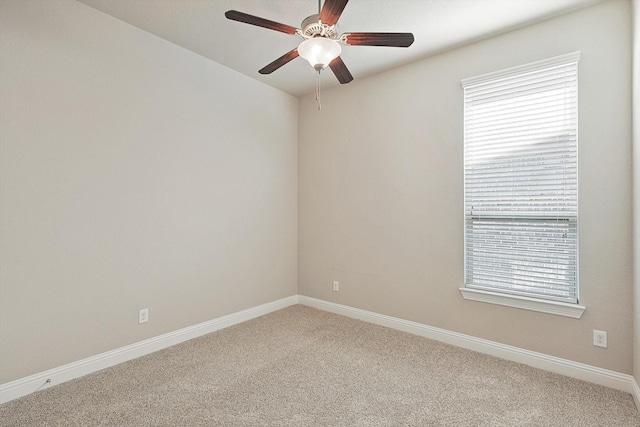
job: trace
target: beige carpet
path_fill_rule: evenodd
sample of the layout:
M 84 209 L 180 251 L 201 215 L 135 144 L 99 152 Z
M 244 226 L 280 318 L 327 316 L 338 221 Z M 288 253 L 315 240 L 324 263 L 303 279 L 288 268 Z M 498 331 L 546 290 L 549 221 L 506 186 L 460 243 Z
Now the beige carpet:
M 271 314 L 4 404 L 0 406 L 0 425 L 5 426 L 511 426 L 640 426 L 640 417 L 629 394 L 550 373 L 397 331 L 298 305 Z

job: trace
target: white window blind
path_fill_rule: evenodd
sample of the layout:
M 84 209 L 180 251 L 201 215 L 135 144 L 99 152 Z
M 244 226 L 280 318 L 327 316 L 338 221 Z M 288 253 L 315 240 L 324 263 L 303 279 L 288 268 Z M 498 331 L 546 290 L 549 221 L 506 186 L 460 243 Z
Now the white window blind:
M 579 52 L 528 65 L 464 80 L 464 175 L 465 197 L 465 286 L 469 288 L 571 303 L 578 303 L 578 253 L 577 230 L 578 208 L 577 169 L 577 77 L 579 56 Z

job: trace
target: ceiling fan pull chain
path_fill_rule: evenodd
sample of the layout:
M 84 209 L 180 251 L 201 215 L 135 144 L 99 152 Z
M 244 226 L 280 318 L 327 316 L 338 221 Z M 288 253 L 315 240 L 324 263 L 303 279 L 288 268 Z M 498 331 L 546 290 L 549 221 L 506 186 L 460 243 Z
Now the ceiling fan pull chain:
M 318 73 L 316 79 L 316 94 L 317 108 L 320 112 L 321 108 L 320 91 L 321 88 L 320 87 L 321 70 L 318 70 Z

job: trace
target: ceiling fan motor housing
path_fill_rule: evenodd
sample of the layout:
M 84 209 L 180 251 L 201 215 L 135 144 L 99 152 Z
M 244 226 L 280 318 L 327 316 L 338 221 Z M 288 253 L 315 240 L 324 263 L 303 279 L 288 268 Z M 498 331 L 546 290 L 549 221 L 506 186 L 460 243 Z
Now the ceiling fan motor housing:
M 337 37 L 337 32 L 336 25 L 331 25 L 323 24 L 320 20 L 320 15 L 316 14 L 308 17 L 301 23 L 302 35 L 306 38 L 323 37 L 333 39 L 335 40 Z

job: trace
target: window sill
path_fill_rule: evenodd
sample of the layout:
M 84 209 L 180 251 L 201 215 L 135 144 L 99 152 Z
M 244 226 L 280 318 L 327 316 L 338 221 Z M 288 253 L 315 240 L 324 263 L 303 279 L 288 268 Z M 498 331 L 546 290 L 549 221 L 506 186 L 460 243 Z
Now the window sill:
M 542 300 L 513 295 L 496 293 L 492 292 L 473 289 L 463 287 L 459 289 L 464 299 L 471 300 L 529 310 L 551 314 L 580 319 L 586 307 L 580 305 L 553 301 Z

